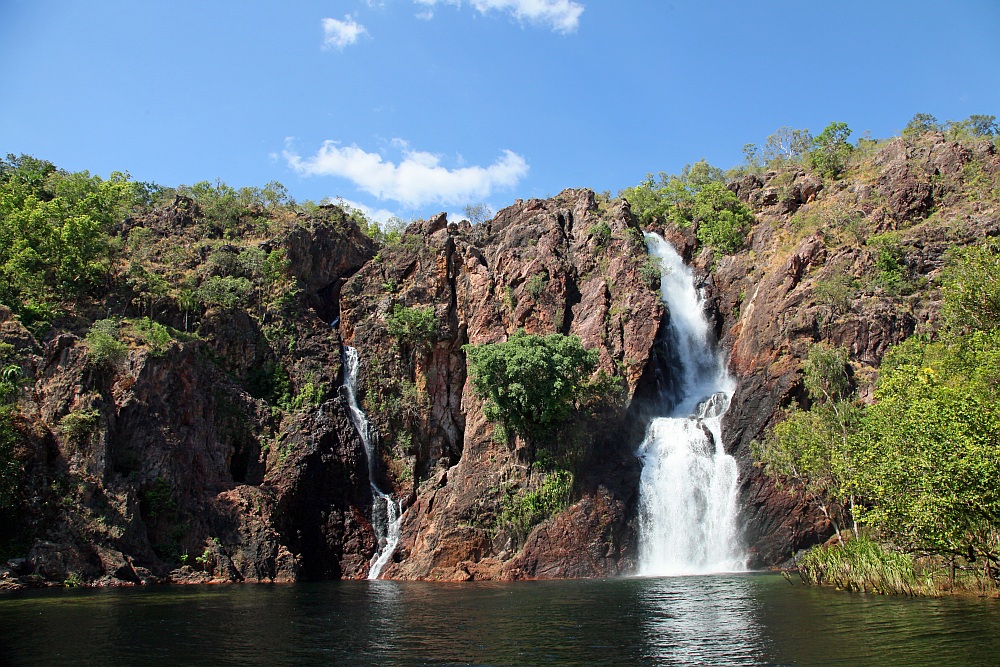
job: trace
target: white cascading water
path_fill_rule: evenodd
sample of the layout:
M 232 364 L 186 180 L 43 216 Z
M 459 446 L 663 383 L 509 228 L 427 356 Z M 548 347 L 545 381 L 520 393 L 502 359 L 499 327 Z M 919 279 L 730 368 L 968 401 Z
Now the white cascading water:
M 359 355 L 355 348 L 345 346 L 344 358 L 345 362 L 345 377 L 344 382 L 351 419 L 362 441 L 367 456 L 369 476 L 373 498 L 372 521 L 378 543 L 376 551 L 371 560 L 367 579 L 377 579 L 398 545 L 400 533 L 401 507 L 391 495 L 382 491 L 375 482 L 376 477 L 375 458 L 368 420 L 363 410 L 359 407 L 356 396 L 357 378 L 359 363 Z
M 638 454 L 643 463 L 640 485 L 639 514 L 639 575 L 658 576 L 740 571 L 745 569 L 746 557 L 740 545 L 737 524 L 737 492 L 738 472 L 736 460 L 724 452 L 720 426 L 736 384 L 726 371 L 725 359 L 715 346 L 691 272 L 671 245 L 655 234 L 645 234 L 650 253 L 661 261 L 661 295 L 669 314 L 668 346 L 679 376 L 668 402 L 672 404 L 665 416 L 652 419 Z

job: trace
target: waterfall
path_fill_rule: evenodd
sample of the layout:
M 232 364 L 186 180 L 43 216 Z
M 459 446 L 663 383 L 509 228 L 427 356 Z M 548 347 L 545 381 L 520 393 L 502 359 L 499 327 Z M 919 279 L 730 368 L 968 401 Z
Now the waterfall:
M 345 378 L 344 383 L 348 404 L 350 417 L 362 441 L 367 456 L 369 477 L 373 497 L 372 522 L 378 542 L 376 551 L 371 560 L 368 579 L 377 579 L 382 570 L 392 556 L 399 542 L 400 532 L 401 508 L 394 498 L 380 489 L 375 481 L 376 475 L 375 454 L 368 421 L 364 412 L 358 405 L 356 392 L 359 363 L 359 355 L 355 348 L 345 346 L 344 351 Z
M 646 234 L 650 254 L 661 261 L 661 294 L 668 311 L 669 323 L 666 342 L 670 364 L 678 375 L 668 396 L 664 396 L 663 416 L 652 419 L 638 453 L 643 465 L 640 482 L 639 511 L 639 573 L 643 575 L 674 575 L 745 570 L 746 559 L 739 542 L 736 519 L 738 514 L 737 495 L 738 471 L 736 461 L 724 452 L 720 425 L 736 385 L 726 371 L 725 358 L 716 349 L 691 272 L 671 245 L 655 234 Z

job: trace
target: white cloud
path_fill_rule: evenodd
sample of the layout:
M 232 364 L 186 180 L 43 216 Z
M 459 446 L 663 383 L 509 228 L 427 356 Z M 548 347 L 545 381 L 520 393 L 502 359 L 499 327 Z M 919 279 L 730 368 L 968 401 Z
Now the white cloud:
M 362 34 L 367 34 L 367 31 L 363 25 L 359 24 L 348 14 L 343 21 L 331 18 L 324 18 L 321 22 L 324 33 L 323 49 L 335 48 L 341 50 L 347 46 L 356 43 Z
M 529 166 L 523 157 L 509 150 L 504 150 L 499 158 L 489 167 L 469 166 L 452 169 L 441 166 L 440 156 L 427 152 L 404 149 L 403 160 L 397 164 L 387 160 L 377 153 L 369 153 L 354 145 L 345 148 L 333 141 L 326 141 L 313 157 L 303 158 L 288 148 L 282 153 L 290 167 L 300 174 L 310 176 L 318 175 L 335 176 L 348 179 L 358 188 L 381 199 L 393 200 L 416 209 L 430 203 L 449 204 L 463 204 L 484 199 L 496 189 L 512 187 L 528 174 Z M 408 146 L 399 142 L 394 141 L 397 146 Z
M 519 21 L 547 25 L 556 32 L 571 33 L 578 29 L 580 17 L 584 10 L 584 6 L 571 0 L 414 0 L 415 3 L 433 7 L 441 3 L 460 6 L 466 1 L 482 14 L 492 10 L 504 11 L 516 17 Z

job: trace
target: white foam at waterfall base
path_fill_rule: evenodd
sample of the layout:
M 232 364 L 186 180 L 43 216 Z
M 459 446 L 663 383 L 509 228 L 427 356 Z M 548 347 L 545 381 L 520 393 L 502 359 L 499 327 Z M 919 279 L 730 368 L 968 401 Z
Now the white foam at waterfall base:
M 356 395 L 357 377 L 360 361 L 358 353 L 355 348 L 345 346 L 344 358 L 345 366 L 344 386 L 351 419 L 362 441 L 367 456 L 369 477 L 373 499 L 372 522 L 378 544 L 375 552 L 370 561 L 370 567 L 367 579 L 377 579 L 397 547 L 400 536 L 401 508 L 394 498 L 380 489 L 375 482 L 375 453 L 367 417 L 358 404 Z
M 724 356 L 715 350 L 701 299 L 694 284 L 692 273 L 671 245 L 655 234 L 646 234 L 649 252 L 661 261 L 661 295 L 669 313 L 670 341 L 680 367 L 681 377 L 670 413 L 651 420 L 638 454 L 643 463 L 640 485 L 639 516 L 639 574 L 653 576 L 695 574 L 744 570 L 746 561 L 737 530 L 738 504 L 738 471 L 736 461 L 723 450 L 720 425 L 736 385 L 726 372 Z

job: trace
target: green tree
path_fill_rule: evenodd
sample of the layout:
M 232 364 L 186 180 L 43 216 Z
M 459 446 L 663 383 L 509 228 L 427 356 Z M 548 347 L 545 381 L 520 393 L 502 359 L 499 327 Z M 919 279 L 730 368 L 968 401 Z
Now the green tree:
M 686 165 L 680 175 L 671 175 L 661 172 L 656 178 L 650 173 L 640 185 L 622 190 L 619 195 L 628 202 L 632 211 L 642 224 L 671 223 L 685 228 L 692 223 L 692 209 L 699 191 L 711 184 L 722 184 L 726 177 L 721 170 L 708 164 L 704 159 L 691 165 Z
M 808 411 L 793 407 L 785 414 L 785 420 L 775 426 L 762 443 L 753 443 L 752 448 L 756 462 L 764 467 L 766 473 L 802 493 L 829 519 L 839 537 L 845 522 L 855 520 L 855 501 L 852 484 L 857 470 L 851 440 L 862 415 L 852 396 L 847 350 L 840 348 L 830 348 L 816 343 L 810 349 L 803 366 L 803 384 L 812 403 Z
M 941 127 L 936 119 L 933 115 L 925 113 L 916 113 L 904 128 L 902 134 L 908 137 L 918 136 L 928 132 L 936 131 L 940 131 Z
M 895 349 L 884 362 L 875 395 L 876 402 L 864 418 L 855 446 L 858 459 L 855 486 L 867 502 L 861 518 L 886 538 L 911 551 L 975 558 L 978 552 L 997 562 L 1000 540 L 1000 410 L 996 398 L 1000 382 L 1000 330 L 974 332 L 959 343 L 930 343 L 914 338 Z
M 578 337 L 553 334 L 544 337 L 517 330 L 506 342 L 462 346 L 467 356 L 473 389 L 485 403 L 484 413 L 488 420 L 498 424 L 505 435 L 517 434 L 535 445 L 550 438 L 558 427 L 589 400 L 600 383 L 589 380 L 598 362 L 598 350 L 586 350 Z
M 808 154 L 810 167 L 815 169 L 825 176 L 834 178 L 838 176 L 846 169 L 853 147 L 847 140 L 852 132 L 845 122 L 833 122 L 828 125 L 821 134 L 813 138 L 813 148 Z
M 694 202 L 691 212 L 692 219 L 698 222 L 696 234 L 699 241 L 722 253 L 729 254 L 737 251 L 745 244 L 747 236 L 754 222 L 753 213 L 736 196 L 721 183 L 712 182 L 703 186 L 694 197 Z
M 122 219 L 136 204 L 136 187 L 126 174 L 114 173 L 105 181 L 86 172 L 70 173 L 58 170 L 50 163 L 29 157 L 8 155 L 8 159 L 0 162 L 0 300 L 30 320 L 34 314 L 54 310 L 54 302 L 83 295 L 106 283 L 112 266 L 114 245 L 109 235 L 114 224 Z
M 1000 326 L 1000 244 L 991 242 L 950 252 L 940 278 L 943 300 L 941 312 L 946 328 L 953 333 L 990 330 Z

